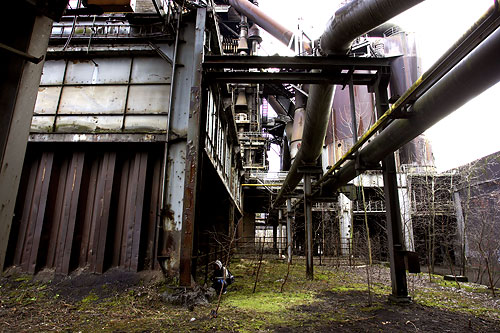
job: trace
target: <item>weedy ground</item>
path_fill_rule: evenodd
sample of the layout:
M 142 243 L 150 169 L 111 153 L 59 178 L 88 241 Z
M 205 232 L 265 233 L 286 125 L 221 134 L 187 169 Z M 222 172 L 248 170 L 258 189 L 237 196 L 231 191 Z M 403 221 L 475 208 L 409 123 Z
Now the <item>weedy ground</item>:
M 442 277 L 423 274 L 408 274 L 408 286 L 413 302 L 406 305 L 394 304 L 388 301 L 388 296 L 391 292 L 389 270 L 386 266 L 350 267 L 314 266 L 314 281 L 305 279 L 305 265 L 300 260 L 290 266 L 290 273 L 281 293 L 280 290 L 287 271 L 286 262 L 268 259 L 262 262 L 255 293 L 253 291 L 256 279 L 256 261 L 240 259 L 232 262 L 230 268 L 237 280 L 222 297 L 216 319 L 210 314 L 217 307 L 217 298 L 207 305 L 197 306 L 191 311 L 185 307 L 166 304 L 160 294 L 171 289 L 159 274 L 139 275 L 116 270 L 112 270 L 100 276 L 80 272 L 64 278 L 56 278 L 47 273 L 34 276 L 13 275 L 0 279 L 0 332 L 34 331 L 131 332 L 193 332 L 215 331 L 236 332 L 380 332 L 500 332 L 500 298 L 494 298 L 486 287 L 470 283 L 458 285 L 454 282 L 444 281 Z M 367 270 L 370 274 L 371 303 L 369 297 L 367 281 Z

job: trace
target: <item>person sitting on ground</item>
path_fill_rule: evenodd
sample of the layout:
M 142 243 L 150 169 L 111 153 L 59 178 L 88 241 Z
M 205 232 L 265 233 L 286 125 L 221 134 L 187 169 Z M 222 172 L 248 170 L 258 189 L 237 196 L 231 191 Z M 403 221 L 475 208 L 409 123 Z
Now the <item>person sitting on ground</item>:
M 217 259 L 214 263 L 213 287 L 216 291 L 218 293 L 222 292 L 224 295 L 226 292 L 227 286 L 233 283 L 234 281 L 234 277 L 227 268 L 223 266 L 221 261 Z

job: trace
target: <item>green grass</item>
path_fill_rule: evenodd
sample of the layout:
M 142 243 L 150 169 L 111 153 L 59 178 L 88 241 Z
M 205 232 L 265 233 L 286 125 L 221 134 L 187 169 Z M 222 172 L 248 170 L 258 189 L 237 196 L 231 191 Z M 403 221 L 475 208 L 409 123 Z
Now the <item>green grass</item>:
M 248 260 L 234 260 L 229 268 L 236 277 L 235 283 L 228 288 L 228 293 L 222 296 L 221 303 L 217 318 L 211 318 L 210 311 L 216 308 L 217 299 L 207 306 L 198 306 L 191 312 L 184 307 L 165 304 L 158 295 L 169 289 L 166 283 L 158 282 L 148 285 L 140 284 L 120 291 L 111 297 L 103 297 L 99 289 L 91 291 L 79 301 L 72 301 L 59 296 L 50 284 L 37 282 L 25 275 L 0 284 L 1 291 L 0 300 L 2 306 L 18 310 L 27 309 L 24 317 L 18 314 L 14 317 L 29 320 L 31 313 L 36 313 L 45 320 L 48 326 L 40 327 L 34 318 L 32 323 L 20 322 L 19 327 L 31 326 L 43 331 L 51 329 L 88 332 L 101 331 L 107 332 L 120 331 L 169 331 L 181 332 L 200 331 L 228 331 L 249 332 L 275 330 L 280 327 L 301 331 L 312 331 L 332 326 L 369 320 L 390 306 L 386 301 L 392 289 L 387 279 L 377 280 L 379 274 L 373 273 L 371 289 L 374 299 L 372 305 L 368 304 L 368 298 L 365 269 L 344 267 L 339 269 L 327 266 L 314 266 L 314 281 L 305 279 L 305 264 L 297 260 L 291 267 L 290 274 L 282 292 L 280 290 L 287 271 L 287 264 L 281 261 L 267 260 L 263 261 L 255 293 L 253 291 L 255 280 L 256 262 Z M 433 276 L 433 282 L 429 284 L 427 275 L 413 275 L 409 280 L 419 281 L 419 288 L 412 288 L 411 295 L 415 303 L 429 308 L 456 312 L 461 314 L 500 319 L 500 311 L 492 307 L 484 299 L 490 299 L 485 287 L 473 284 L 462 284 L 459 291 L 453 281 L 445 281 L 439 276 Z M 387 276 L 387 268 L 375 267 L 373 272 L 381 272 Z M 109 290 L 104 290 L 108 296 Z

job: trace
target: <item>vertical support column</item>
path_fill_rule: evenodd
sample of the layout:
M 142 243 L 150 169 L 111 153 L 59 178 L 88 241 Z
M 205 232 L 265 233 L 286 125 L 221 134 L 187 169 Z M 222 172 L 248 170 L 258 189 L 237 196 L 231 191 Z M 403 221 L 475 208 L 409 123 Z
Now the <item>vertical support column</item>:
M 460 255 L 459 263 L 462 269 L 461 274 L 466 276 L 466 262 L 469 255 L 469 250 L 466 231 L 466 223 L 463 212 L 461 199 L 460 194 L 457 188 L 453 188 L 453 201 L 457 222 L 457 229 L 458 243 L 461 248 L 457 251 Z
M 282 243 L 283 245 L 282 238 L 282 211 L 283 210 L 279 209 L 278 214 L 278 255 L 281 260 L 282 254 Z
M 0 237 L 0 272 L 3 271 L 14 211 L 17 191 L 19 186 L 32 116 L 43 66 L 43 62 L 36 64 L 30 63 L 15 55 L 2 52 L 2 62 L 0 66 L 0 75 L 2 79 L 0 86 L 0 187 Z M 47 47 L 53 21 L 43 16 L 39 16 L 33 11 L 27 9 L 16 1 L 14 6 L 18 10 L 11 10 L 5 9 L 2 14 L 2 19 L 0 25 L 4 31 L 15 31 L 15 33 L 5 33 L 2 37 L 2 42 L 19 50 L 24 51 L 37 57 L 46 53 Z M 21 13 L 15 19 L 16 24 L 8 17 L 17 12 Z
M 352 244 L 352 203 L 350 199 L 346 196 L 340 192 L 339 197 L 340 214 L 341 213 L 339 226 L 340 228 L 340 254 L 344 256 L 349 256 L 350 259 Z
M 244 212 L 243 221 L 243 231 L 241 236 L 244 238 L 245 242 L 254 243 L 255 241 L 255 213 L 250 213 Z
M 402 233 L 402 229 L 401 212 L 399 202 L 397 175 L 394 153 L 391 153 L 382 160 L 385 199 L 386 203 L 386 223 L 388 239 L 392 288 L 392 293 L 389 297 L 390 300 L 398 302 L 410 302 L 411 300 L 408 295 L 406 275 L 406 270 L 404 262 L 404 241 Z M 376 82 L 375 92 L 377 111 L 379 117 L 383 114 L 388 107 L 387 80 L 380 78 Z
M 352 131 L 353 137 L 352 136 L 353 141 L 353 145 L 358 141 L 358 137 L 357 122 L 355 104 L 354 92 L 353 83 L 353 78 L 351 74 L 349 81 L 349 94 L 350 100 L 351 120 Z
M 398 178 L 398 192 L 401 211 L 402 222 L 402 226 L 405 248 L 408 251 L 415 251 L 414 242 L 412 222 L 411 213 L 410 198 L 410 194 L 408 184 L 408 180 L 406 174 L 400 173 L 397 178 Z
M 277 236 L 277 232 L 278 230 L 277 225 L 273 225 L 272 228 L 273 226 L 273 249 L 275 249 L 276 250 L 278 246 L 277 245 L 277 241 L 278 237 Z
M 291 213 L 291 198 L 287 199 L 287 247 L 287 251 L 288 257 L 287 261 L 291 264 L 292 256 L 292 240 L 291 221 L 292 218 Z
M 206 8 L 198 8 L 197 12 L 194 42 L 193 62 L 194 66 L 193 81 L 191 91 L 188 129 L 187 138 L 186 167 L 183 208 L 183 217 L 181 234 L 180 269 L 180 285 L 185 286 L 191 286 L 192 264 L 192 257 L 195 223 L 197 212 L 198 178 L 201 171 L 201 151 L 200 146 L 203 142 L 202 137 L 201 124 L 203 124 L 202 100 L 202 89 L 201 85 L 202 71 L 202 66 L 206 17 Z
M 313 269 L 313 253 L 312 220 L 312 202 L 310 197 L 311 195 L 311 174 L 306 172 L 304 175 L 304 217 L 305 221 L 306 243 L 306 277 L 311 280 L 314 278 Z

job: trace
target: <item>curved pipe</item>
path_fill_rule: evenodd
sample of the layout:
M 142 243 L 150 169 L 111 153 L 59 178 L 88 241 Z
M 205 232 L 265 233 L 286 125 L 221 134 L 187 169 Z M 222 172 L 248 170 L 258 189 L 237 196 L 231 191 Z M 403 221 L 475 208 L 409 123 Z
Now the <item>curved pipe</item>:
M 303 132 L 305 120 L 305 110 L 307 101 L 307 97 L 300 91 L 297 88 L 295 91 L 295 106 L 294 117 L 292 125 L 290 145 L 290 150 L 291 162 L 292 164 L 301 146 L 302 142 Z M 304 85 L 304 90 L 309 92 L 309 85 Z
M 387 155 L 395 151 L 446 116 L 462 106 L 470 100 L 500 81 L 500 62 L 497 57 L 500 52 L 500 28 L 493 33 L 482 44 L 432 87 L 413 104 L 412 113 L 413 117 L 406 119 L 399 119 L 394 121 L 359 152 L 359 157 L 362 163 L 370 164 L 379 162 Z M 323 185 L 322 190 L 330 193 L 348 182 L 356 176 L 355 161 L 350 160 L 336 173 L 334 177 Z
M 353 1 L 338 10 L 332 18 L 328 22 L 326 30 L 320 38 L 320 52 L 324 54 L 345 54 L 350 48 L 352 41 L 359 36 L 384 23 L 391 18 L 424 1 L 422 0 L 365 0 L 363 1 Z
M 359 0 L 351 3 L 338 10 L 330 20 L 327 29 L 321 38 L 322 52 L 337 54 L 346 54 L 353 40 L 360 35 L 376 27 L 409 8 L 424 0 Z M 276 199 L 275 204 L 281 203 L 285 194 L 291 192 L 301 180 L 302 175 L 297 173 L 298 167 L 305 164 L 313 164 L 320 155 L 326 133 L 328 121 L 332 107 L 333 91 L 333 85 L 311 85 L 307 107 L 301 148 L 297 154 L 283 185 Z M 372 13 L 373 9 L 382 11 L 377 13 Z
M 224 0 L 225 3 L 230 5 L 234 8 L 241 14 L 246 16 L 255 23 L 283 43 L 288 46 L 293 50 L 295 49 L 295 43 L 291 43 L 294 33 L 274 20 L 274 19 L 269 16 L 258 7 L 246 0 Z M 303 50 L 309 54 L 312 52 L 311 46 L 305 42 L 303 44 Z
M 328 122 L 329 113 L 306 112 L 305 121 L 306 127 L 304 127 L 302 144 L 289 171 L 278 196 L 277 201 L 285 193 L 293 191 L 302 178 L 302 174 L 297 173 L 300 166 L 314 164 L 321 153 L 325 136 L 317 133 L 326 133 Z M 333 85 L 315 85 L 317 89 L 310 89 L 306 109 L 309 110 L 315 110 L 321 106 L 325 106 L 330 110 L 332 106 L 334 87 Z

